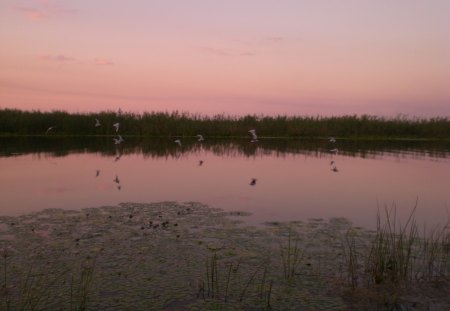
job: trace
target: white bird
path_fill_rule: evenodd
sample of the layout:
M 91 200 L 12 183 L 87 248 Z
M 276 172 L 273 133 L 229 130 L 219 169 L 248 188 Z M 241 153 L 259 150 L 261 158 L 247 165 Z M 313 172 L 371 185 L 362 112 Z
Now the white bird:
M 198 142 L 204 141 L 204 139 L 203 135 L 199 134 L 195 136 L 198 138 Z
M 338 153 L 338 149 L 336 148 L 329 150 L 331 153 L 337 154 Z
M 257 179 L 256 178 L 252 178 L 250 184 L 248 185 L 255 186 L 256 184 Z
M 120 125 L 118 121 L 117 123 L 113 124 L 113 127 L 115 128 L 116 134 L 119 130 L 119 127 Z
M 56 127 L 52 126 L 48 128 L 45 133 L 46 135 L 52 130 Z
M 117 175 L 116 175 L 115 179 L 113 181 L 118 184 L 120 183 L 120 181 Z
M 258 141 L 255 129 L 252 129 L 248 131 L 252 136 L 252 138 L 251 142 L 256 142 Z
M 125 141 L 121 136 L 122 135 L 118 135 L 118 138 L 113 138 L 113 140 L 115 144 L 119 144 Z
M 181 146 L 181 141 L 178 139 L 177 139 L 173 142 L 179 145 L 178 146 L 182 147 Z
M 100 127 L 101 125 L 100 121 L 97 119 L 95 119 L 96 123 L 95 122 L 95 127 Z
M 331 143 L 335 143 L 336 141 L 337 140 L 333 137 L 329 137 L 329 142 Z

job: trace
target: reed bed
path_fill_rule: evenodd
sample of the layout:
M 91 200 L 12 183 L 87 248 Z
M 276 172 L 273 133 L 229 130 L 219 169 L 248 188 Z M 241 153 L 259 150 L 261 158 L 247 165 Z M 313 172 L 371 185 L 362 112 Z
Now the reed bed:
M 118 113 L 110 111 L 94 113 L 70 113 L 63 111 L 42 112 L 38 111 L 24 111 L 13 109 L 0 109 L 0 134 L 7 135 L 45 135 L 49 127 L 55 127 L 50 134 L 55 135 L 116 135 L 115 131 L 112 125 L 120 121 L 120 134 L 150 137 L 192 137 L 200 133 L 208 137 L 241 137 L 246 135 L 247 131 L 254 128 L 260 137 L 324 137 L 333 136 L 343 138 L 410 138 L 449 139 L 450 127 L 450 120 L 444 117 L 428 118 L 413 118 L 401 115 L 393 118 L 388 118 L 366 115 L 359 116 L 353 115 L 332 117 L 310 116 L 270 116 L 258 115 L 236 116 L 220 115 L 210 116 L 176 112 L 152 112 L 139 114 L 130 112 Z M 99 120 L 103 126 L 95 127 L 95 119 Z

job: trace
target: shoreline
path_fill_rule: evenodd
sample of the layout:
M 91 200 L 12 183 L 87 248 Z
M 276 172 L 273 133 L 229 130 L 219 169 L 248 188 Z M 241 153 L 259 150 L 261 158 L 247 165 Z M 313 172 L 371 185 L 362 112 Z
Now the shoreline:
M 262 227 L 247 226 L 235 218 L 247 216 L 242 212 L 227 212 L 198 203 L 159 202 L 155 203 L 123 203 L 119 205 L 84 209 L 79 211 L 52 209 L 16 217 L 0 217 L 0 246 L 6 279 L 0 278 L 6 289 L 0 300 L 4 304 L 8 299 L 11 308 L 27 302 L 35 305 L 37 310 L 70 305 L 84 306 L 88 310 L 104 309 L 119 310 L 131 307 L 135 310 L 264 310 L 270 308 L 274 310 L 350 310 L 361 307 L 370 310 L 387 305 L 408 307 L 412 310 L 420 310 L 426 307 L 441 311 L 450 306 L 450 298 L 442 294 L 449 286 L 448 274 L 439 279 L 442 289 L 431 288 L 437 279 L 410 283 L 406 292 L 403 284 L 367 286 L 360 279 L 354 288 L 349 280 L 347 241 L 351 238 L 352 244 L 362 249 L 370 246 L 375 236 L 373 231 L 353 227 L 347 219 L 333 218 L 329 220 L 315 219 L 285 223 L 277 222 L 267 223 Z M 23 283 L 32 277 L 35 282 L 24 288 Z M 416 297 L 407 295 L 418 290 Z M 45 302 L 37 299 L 46 296 Z

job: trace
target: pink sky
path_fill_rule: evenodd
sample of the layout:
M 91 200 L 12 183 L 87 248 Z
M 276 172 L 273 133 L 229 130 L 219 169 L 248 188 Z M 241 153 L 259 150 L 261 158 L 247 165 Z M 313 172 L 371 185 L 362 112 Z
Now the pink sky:
M 233 115 L 250 114 L 301 114 L 314 115 L 373 114 L 387 116 L 402 114 L 425 117 L 450 115 L 450 1 L 446 0 L 309 0 L 226 0 L 221 1 L 201 0 L 136 0 L 132 1 L 112 0 L 79 1 L 59 0 L 1 0 L 0 5 L 0 108 L 40 109 L 45 110 L 59 109 L 78 112 L 120 109 L 133 112 L 177 110 L 208 114 L 224 113 Z

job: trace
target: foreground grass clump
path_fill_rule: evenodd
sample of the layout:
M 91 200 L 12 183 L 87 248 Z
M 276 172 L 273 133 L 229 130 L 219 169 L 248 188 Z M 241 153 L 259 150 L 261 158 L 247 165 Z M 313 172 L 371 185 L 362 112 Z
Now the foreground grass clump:
M 413 231 L 412 239 L 393 237 L 406 230 L 404 226 L 394 230 L 393 214 L 389 213 L 391 228 L 380 224 L 378 230 L 374 232 L 352 227 L 346 219 L 334 218 L 329 220 L 313 219 L 307 222 L 268 223 L 261 227 L 247 227 L 239 218 L 246 213 L 225 212 L 196 203 L 161 202 L 150 204 L 124 203 L 119 206 L 85 209 L 81 211 L 48 210 L 18 217 L 0 217 L 1 281 L 0 310 L 280 310 L 344 310 L 348 309 L 387 310 L 397 305 L 407 308 L 415 304 L 426 309 L 433 303 L 450 307 L 450 299 L 439 296 L 448 284 L 449 270 L 448 251 L 448 237 L 443 229 L 435 229 L 425 240 Z M 442 282 L 442 289 L 425 290 L 437 281 Z M 403 290 L 406 285 L 409 291 L 422 290 L 411 298 Z M 411 217 L 407 227 L 414 223 Z
M 262 116 L 250 115 L 238 117 L 234 116 L 218 115 L 210 117 L 201 115 L 175 112 L 155 112 L 139 114 L 133 113 L 116 113 L 111 111 L 94 113 L 78 113 L 72 114 L 62 111 L 45 112 L 37 111 L 23 111 L 12 109 L 0 109 L 0 134 L 15 135 L 115 135 L 114 123 L 120 122 L 120 134 L 125 135 L 160 137 L 192 137 L 200 133 L 208 137 L 241 137 L 246 135 L 250 129 L 256 129 L 259 137 L 321 137 L 336 136 L 342 138 L 405 138 L 450 139 L 450 120 L 444 117 L 426 119 L 422 118 L 409 118 L 402 116 L 387 118 L 366 115 L 358 116 L 323 117 L 295 116 Z M 95 127 L 96 119 L 103 125 Z M 53 127 L 51 132 L 47 133 L 48 127 Z
M 361 290 L 371 294 L 373 299 L 394 305 L 400 304 L 402 294 L 408 291 L 412 293 L 423 285 L 428 286 L 441 283 L 449 287 L 450 275 L 450 221 L 442 227 L 437 227 L 428 232 L 425 228 L 421 231 L 415 219 L 416 206 L 403 226 L 397 217 L 395 205 L 391 209 L 385 208 L 384 218 L 378 211 L 377 220 L 377 228 L 369 243 L 361 243 L 360 238 L 354 231 L 349 230 L 344 238 L 343 249 L 345 256 L 346 277 L 347 283 L 353 291 L 361 293 Z

